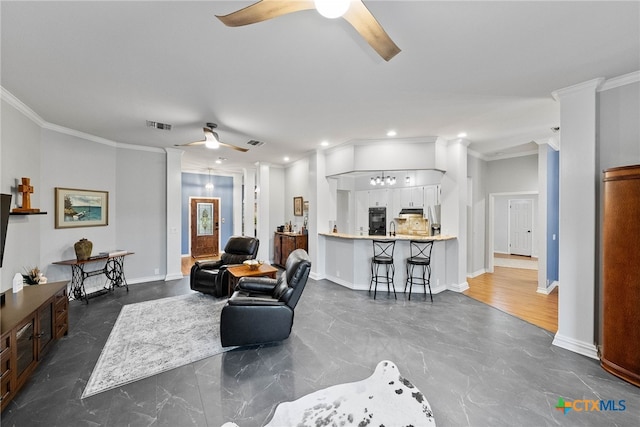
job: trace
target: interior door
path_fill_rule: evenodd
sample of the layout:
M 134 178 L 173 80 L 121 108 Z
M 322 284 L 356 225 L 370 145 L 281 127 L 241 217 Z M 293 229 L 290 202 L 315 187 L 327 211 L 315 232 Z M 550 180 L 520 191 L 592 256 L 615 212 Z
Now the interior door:
M 191 253 L 192 257 L 196 258 L 217 256 L 219 252 L 219 198 L 190 198 L 190 223 Z
M 533 201 L 529 199 L 521 200 L 509 200 L 509 228 L 510 250 L 510 254 L 527 256 L 531 256 L 532 250 L 532 225 Z

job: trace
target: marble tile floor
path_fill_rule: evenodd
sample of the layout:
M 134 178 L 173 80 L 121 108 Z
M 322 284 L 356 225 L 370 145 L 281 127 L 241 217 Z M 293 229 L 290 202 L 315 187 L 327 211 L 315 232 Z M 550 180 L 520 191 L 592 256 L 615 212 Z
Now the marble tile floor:
M 435 295 L 433 303 L 414 296 L 410 302 L 400 293 L 397 300 L 383 292 L 375 300 L 365 292 L 352 291 L 327 281 L 310 280 L 297 307 L 292 335 L 282 343 L 238 349 L 200 361 L 82 400 L 80 396 L 123 304 L 138 302 L 191 292 L 187 278 L 181 280 L 131 285 L 129 294 L 122 290 L 90 300 L 89 306 L 77 301 L 70 303 L 70 331 L 68 336 L 57 342 L 25 386 L 3 413 L 0 421 L 2 426 L 217 426 L 231 420 L 242 427 L 265 425 L 269 421 L 278 403 L 291 400 L 332 385 L 361 380 L 371 375 L 378 362 L 385 359 L 393 361 L 401 372 L 425 394 L 432 408 L 438 426 L 632 426 L 640 421 L 640 389 L 624 382 L 604 371 L 597 361 L 553 346 L 551 333 L 463 295 L 448 291 Z M 575 410 L 565 414 L 555 409 L 559 396 L 568 401 L 581 399 L 625 401 L 626 411 L 579 412 Z

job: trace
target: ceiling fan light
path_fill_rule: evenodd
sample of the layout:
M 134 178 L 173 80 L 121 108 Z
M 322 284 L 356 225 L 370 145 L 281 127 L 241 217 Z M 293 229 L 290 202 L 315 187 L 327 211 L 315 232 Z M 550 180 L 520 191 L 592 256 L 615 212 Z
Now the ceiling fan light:
M 210 149 L 218 149 L 220 146 L 219 142 L 214 140 L 208 140 L 205 142 L 205 146 Z
M 314 0 L 315 6 L 318 12 L 323 16 L 327 18 L 332 19 L 340 17 L 347 11 L 350 5 L 350 0 Z
M 221 146 L 220 145 L 217 135 L 215 132 L 211 132 L 211 136 L 210 138 L 207 134 L 206 137 L 205 146 L 210 149 L 217 149 Z

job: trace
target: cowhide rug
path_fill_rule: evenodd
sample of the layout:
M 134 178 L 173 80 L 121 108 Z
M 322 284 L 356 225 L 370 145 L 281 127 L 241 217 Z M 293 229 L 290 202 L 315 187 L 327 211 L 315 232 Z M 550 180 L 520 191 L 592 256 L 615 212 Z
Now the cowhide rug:
M 435 427 L 436 424 L 429 404 L 424 395 L 408 380 L 401 376 L 395 364 L 389 361 L 382 361 L 377 366 L 374 372 L 369 378 L 356 382 L 336 385 L 304 396 L 292 402 L 285 402 L 278 405 L 272 419 L 267 425 L 272 427 L 293 426 L 424 426 Z M 238 427 L 233 423 L 225 423 L 223 427 Z

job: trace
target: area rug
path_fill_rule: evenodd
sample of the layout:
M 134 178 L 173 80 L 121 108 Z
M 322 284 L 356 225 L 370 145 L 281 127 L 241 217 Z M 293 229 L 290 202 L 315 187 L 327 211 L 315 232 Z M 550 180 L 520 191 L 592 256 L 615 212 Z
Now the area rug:
M 381 361 L 369 378 L 356 382 L 337 385 L 311 393 L 292 402 L 284 402 L 277 406 L 273 417 L 267 426 L 276 427 L 287 426 L 308 427 L 325 426 L 426 426 L 435 427 L 436 423 L 430 406 L 424 395 L 408 380 L 401 375 L 393 362 Z M 233 423 L 224 423 L 223 427 L 238 427 Z
M 81 397 L 84 398 L 187 364 L 233 349 L 234 347 L 222 348 L 219 336 L 219 322 L 221 310 L 226 302 L 217 300 L 211 296 L 199 293 L 193 293 L 123 306 Z

